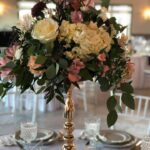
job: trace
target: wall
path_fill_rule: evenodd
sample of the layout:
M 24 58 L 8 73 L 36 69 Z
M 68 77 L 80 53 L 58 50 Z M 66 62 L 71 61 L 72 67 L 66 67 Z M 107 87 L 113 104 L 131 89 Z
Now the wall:
M 150 34 L 150 20 L 148 21 L 149 20 L 144 20 L 143 15 L 143 10 L 148 7 L 150 7 L 150 0 L 111 0 L 111 3 L 114 4 L 127 4 L 132 5 L 133 9 L 133 11 L 132 18 L 133 16 L 132 25 L 132 34 L 143 34 L 147 35 Z
M 150 21 L 145 21 L 142 16 L 144 8 L 146 8 L 148 5 L 150 8 L 150 0 L 111 0 L 111 3 L 114 4 L 128 4 L 133 6 L 133 12 L 132 29 L 132 33 L 135 34 L 150 34 Z M 7 7 L 7 9 L 4 15 L 2 16 L 0 16 L 0 30 L 5 28 L 9 28 L 11 26 L 16 24 L 18 15 L 17 12 L 17 5 L 16 1 L 18 0 L 0 0 L 0 2 L 2 2 L 6 3 Z
M 3 15 L 0 15 L 0 30 L 6 30 L 11 29 L 11 26 L 14 26 L 17 22 L 18 18 L 17 18 L 18 16 L 17 7 L 16 3 L 17 5 L 16 1 L 18 0 L 0 0 L 0 3 L 4 3 L 5 5 L 5 10 Z

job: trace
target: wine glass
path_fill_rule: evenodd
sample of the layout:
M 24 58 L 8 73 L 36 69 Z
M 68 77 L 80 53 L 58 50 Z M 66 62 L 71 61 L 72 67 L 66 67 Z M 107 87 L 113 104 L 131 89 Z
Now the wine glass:
M 36 139 L 37 135 L 37 123 L 27 122 L 25 123 L 21 123 L 21 133 L 20 137 L 26 142 L 27 142 L 28 147 L 29 149 L 29 144 L 34 140 Z
M 146 150 L 150 149 L 150 137 L 148 136 L 144 136 L 143 140 L 142 138 L 141 150 Z
M 90 146 L 91 144 L 92 148 L 96 148 L 95 145 L 96 145 L 95 141 L 96 143 L 96 137 L 99 133 L 100 129 L 100 118 L 96 117 L 88 117 L 90 118 L 86 118 L 85 121 L 85 132 L 88 137 L 90 141 Z

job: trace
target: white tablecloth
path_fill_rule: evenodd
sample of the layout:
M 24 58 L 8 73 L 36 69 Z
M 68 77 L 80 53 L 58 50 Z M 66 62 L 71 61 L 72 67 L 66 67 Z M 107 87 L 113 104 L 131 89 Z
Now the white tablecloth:
M 79 136 L 82 130 L 75 130 L 74 132 L 75 140 L 76 150 L 90 150 L 92 149 L 88 149 L 88 148 L 85 144 L 87 143 L 83 140 L 81 140 L 80 141 Z M 59 143 L 57 142 L 55 143 L 54 143 L 48 146 L 44 146 L 40 148 L 42 148 L 42 150 L 61 150 L 62 148 L 63 142 Z M 129 148 L 120 148 L 118 149 L 114 148 L 116 149 L 110 148 L 97 148 L 97 150 L 141 150 L 138 148 L 133 148 L 135 149 L 131 148 L 133 149 Z M 14 146 L 15 147 L 0 147 L 0 150 L 19 150 L 19 148 Z M 0 138 L 2 138 L 1 136 Z

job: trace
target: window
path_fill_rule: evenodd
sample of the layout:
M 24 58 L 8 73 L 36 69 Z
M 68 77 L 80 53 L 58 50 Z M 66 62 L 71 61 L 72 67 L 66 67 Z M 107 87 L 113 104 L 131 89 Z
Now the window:
M 120 5 L 116 6 L 111 6 L 110 9 L 110 14 L 111 16 L 115 16 L 117 19 L 118 23 L 123 24 L 121 25 L 127 26 L 127 27 L 124 32 L 129 36 L 131 35 L 131 27 L 132 13 L 132 8 L 131 6 L 123 5 Z
M 127 27 L 124 32 L 126 34 L 129 36 L 131 35 L 131 28 L 132 12 L 132 7 L 127 5 L 111 5 L 109 8 L 108 18 L 109 17 L 116 17 L 118 23 L 122 24 L 123 26 L 127 26 Z M 96 5 L 96 9 L 98 10 L 102 7 L 100 5 Z
M 26 14 L 31 14 L 31 9 L 35 4 L 37 2 L 29 1 L 22 1 L 18 3 L 19 9 L 19 18 L 22 19 L 22 17 Z M 53 3 L 49 3 L 47 6 L 48 8 L 55 9 L 56 7 L 57 6 Z
M 118 23 L 119 23 L 125 26 L 129 26 L 128 27 L 124 32 L 129 36 L 131 35 L 131 27 L 132 11 L 132 7 L 128 5 L 112 5 L 109 7 L 109 11 L 108 16 L 111 17 L 113 16 L 117 18 Z M 18 3 L 19 7 L 19 18 L 21 19 L 23 15 L 27 14 L 31 14 L 31 8 L 34 6 L 35 2 L 33 1 L 22 1 Z M 55 9 L 56 7 L 54 3 L 49 3 L 48 5 L 48 9 L 49 8 Z M 97 5 L 95 6 L 98 11 L 101 7 L 100 5 L 99 5 Z

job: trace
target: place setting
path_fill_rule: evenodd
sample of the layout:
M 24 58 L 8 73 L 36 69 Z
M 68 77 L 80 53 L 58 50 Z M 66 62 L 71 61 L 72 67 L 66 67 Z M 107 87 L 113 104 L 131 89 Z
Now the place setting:
M 136 0 L 126 0 L 125 3 L 120 0 L 20 0 L 0 0 L 0 104 L 0 150 L 49 150 L 146 150 L 150 150 L 150 125 L 148 126 L 150 118 L 150 24 L 150 6 L 147 0 L 138 1 Z
M 17 146 L 21 149 L 26 150 L 36 150 L 40 148 L 38 147 L 47 146 L 53 144 L 59 141 L 59 142 L 63 141 L 63 136 L 61 132 L 57 132 L 54 130 L 50 130 L 39 128 L 37 123 L 28 122 L 24 122 L 26 123 L 21 123 L 20 128 L 20 130 L 16 131 L 14 135 L 12 135 L 2 136 L 0 139 L 0 146 L 3 147 L 3 146 L 8 147 L 13 147 Z
M 135 137 L 131 134 L 124 131 L 118 130 L 107 129 L 105 130 L 101 130 L 100 126 L 101 124 L 101 122 L 99 118 L 94 116 L 87 119 L 85 119 L 85 128 L 80 134 L 80 135 L 79 139 L 83 140 L 87 140 L 86 145 L 88 148 L 89 149 L 94 150 L 98 150 L 102 149 L 107 150 L 117 150 L 121 149 L 126 150 L 136 150 L 140 149 L 141 141 L 141 140 Z

